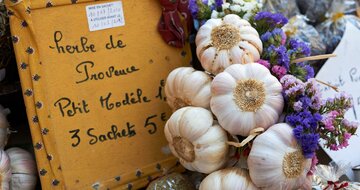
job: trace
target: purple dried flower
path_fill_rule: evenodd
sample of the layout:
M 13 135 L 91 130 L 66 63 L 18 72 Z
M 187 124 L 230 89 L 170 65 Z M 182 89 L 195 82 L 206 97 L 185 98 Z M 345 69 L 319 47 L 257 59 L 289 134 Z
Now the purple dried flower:
M 287 75 L 283 76 L 280 80 L 281 85 L 282 84 L 284 90 L 287 90 L 291 88 L 296 86 L 300 86 L 300 88 L 304 88 L 305 87 L 303 82 L 296 78 L 295 76 L 291 75 Z
M 278 28 L 275 28 L 275 29 L 271 31 L 267 31 L 267 32 L 261 35 L 261 39 L 265 48 L 270 47 L 268 46 L 273 45 L 277 47 L 285 44 L 284 41 L 286 40 L 286 36 L 282 29 Z
M 264 43 L 264 41 L 269 41 L 272 36 L 271 32 L 267 32 L 262 35 L 261 34 L 261 39 Z
M 281 45 L 279 47 L 273 46 L 275 45 L 270 45 L 265 51 L 265 58 L 269 60 L 269 62 L 273 65 L 279 65 L 285 67 L 288 71 L 290 61 L 289 56 L 288 56 L 286 47 Z
M 288 21 L 282 14 L 278 13 L 262 12 L 258 12 L 254 17 L 255 28 L 256 28 L 260 35 L 265 33 L 267 31 L 271 31 L 276 28 L 280 28 L 285 25 Z
M 267 21 L 269 25 L 274 25 L 274 27 L 277 26 L 279 28 L 288 23 L 287 17 L 286 19 L 285 16 L 280 13 L 263 12 L 259 12 L 255 15 L 254 20 L 256 21 L 265 20 Z
M 302 69 L 304 74 L 303 74 L 302 78 L 303 77 L 306 82 L 309 79 L 314 77 L 314 71 L 313 67 L 308 64 L 303 63 L 305 62 L 301 62 L 296 64 L 297 67 Z
M 315 133 L 307 133 L 305 132 L 303 127 L 301 126 L 296 126 L 293 130 L 294 137 L 295 137 L 300 146 L 301 146 L 304 157 L 308 159 L 312 158 L 315 154 L 315 153 L 318 148 L 319 138 L 319 134 Z
M 352 121 L 350 122 L 349 120 L 345 119 L 342 120 L 342 125 L 343 125 L 347 128 L 352 128 L 356 130 L 358 128 L 359 124 L 358 122 Z
M 222 7 L 223 1 L 224 0 L 215 0 L 215 5 L 217 8 Z
M 189 0 L 189 9 L 193 17 L 193 18 L 197 18 L 197 16 L 199 9 L 197 4 L 197 0 Z
M 310 56 L 311 52 L 310 46 L 306 43 L 297 39 L 291 38 L 288 42 L 288 49 L 289 49 L 288 53 L 290 57 L 291 60 L 298 59 L 296 58 L 306 57 Z

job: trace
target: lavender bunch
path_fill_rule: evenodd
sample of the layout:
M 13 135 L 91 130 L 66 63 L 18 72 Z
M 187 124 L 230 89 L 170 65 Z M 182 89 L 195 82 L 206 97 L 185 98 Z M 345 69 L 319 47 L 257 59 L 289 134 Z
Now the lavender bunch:
M 262 12 L 258 12 L 254 17 L 252 21 L 254 27 L 258 32 L 261 35 L 269 31 L 271 31 L 277 28 L 281 28 L 283 26 L 288 23 L 288 19 L 283 16 L 282 14 L 278 13 Z
M 215 9 L 215 6 L 210 5 L 209 7 L 208 0 L 190 0 L 189 3 L 189 9 L 191 13 L 193 18 L 201 23 L 205 23 L 206 21 L 207 20 L 211 18 L 212 11 Z
M 306 81 L 314 76 L 314 72 L 313 68 L 309 65 L 302 62 L 290 64 L 293 60 L 303 57 L 310 56 L 310 49 L 309 45 L 301 41 L 292 38 L 288 39 L 285 34 L 281 27 L 287 23 L 287 19 L 280 14 L 275 14 L 267 12 L 260 12 L 253 18 L 253 24 L 261 35 L 261 39 L 263 43 L 264 49 L 260 59 L 264 60 L 259 64 L 267 63 L 263 61 L 266 61 L 270 64 L 267 68 L 271 71 L 273 75 L 280 79 L 287 74 L 291 74 L 297 77 L 302 81 Z
M 352 107 L 352 98 L 344 93 L 337 94 L 335 98 L 330 98 L 326 100 L 323 100 L 316 79 L 310 79 L 304 82 L 292 75 L 284 75 L 280 81 L 283 87 L 283 95 L 287 104 L 285 110 L 286 115 L 285 120 L 288 124 L 295 128 L 293 130 L 294 135 L 302 149 L 303 153 L 306 158 L 311 158 L 315 156 L 315 152 L 318 148 L 319 138 L 325 140 L 325 146 L 333 150 L 338 150 L 348 146 L 348 142 L 351 136 L 354 135 L 359 124 L 355 122 L 350 122 L 344 118 L 345 112 Z
M 285 118 L 286 123 L 294 127 L 293 132 L 296 139 L 302 149 L 303 153 L 306 158 L 313 158 L 318 147 L 318 143 L 320 138 L 318 131 L 319 122 L 322 120 L 322 116 L 319 111 L 321 107 L 321 95 L 316 83 L 313 78 L 304 83 L 293 75 L 285 75 L 280 81 L 283 87 L 283 94 L 287 104 L 285 111 L 287 114 Z

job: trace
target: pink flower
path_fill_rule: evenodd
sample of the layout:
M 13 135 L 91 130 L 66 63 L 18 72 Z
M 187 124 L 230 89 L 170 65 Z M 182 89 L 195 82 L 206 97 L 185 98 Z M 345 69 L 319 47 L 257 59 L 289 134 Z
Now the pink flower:
M 329 148 L 331 148 L 329 149 L 335 151 L 339 150 L 339 147 L 335 144 L 331 144 Z
M 334 131 L 335 129 L 335 127 L 333 125 L 333 119 L 332 117 L 328 117 L 326 118 L 321 121 L 324 125 L 325 129 L 329 130 L 330 131 Z
M 256 62 L 264 66 L 269 69 L 270 67 L 270 63 L 266 60 L 265 60 L 260 59 Z
M 286 76 L 287 70 L 285 67 L 277 65 L 276 65 L 272 67 L 272 71 L 277 77 L 277 78 L 281 79 L 285 74 Z
M 329 115 L 331 117 L 335 119 L 339 114 L 339 112 L 335 110 L 334 110 L 330 112 Z
M 348 140 L 344 140 L 341 144 L 341 146 L 340 144 L 341 148 L 345 148 L 349 145 Z
M 351 138 L 349 137 L 353 136 L 349 133 L 345 132 L 344 135 L 344 139 L 347 140 Z

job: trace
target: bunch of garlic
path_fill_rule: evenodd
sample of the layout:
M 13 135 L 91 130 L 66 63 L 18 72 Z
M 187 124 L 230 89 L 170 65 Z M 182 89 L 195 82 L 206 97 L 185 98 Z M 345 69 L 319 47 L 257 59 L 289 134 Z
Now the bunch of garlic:
M 18 148 L 14 147 L 16 148 L 11 148 L 7 150 L 6 151 L 10 159 L 11 174 L 10 187 L 11 190 L 34 190 L 36 185 L 37 179 L 36 163 L 32 155 L 28 152 L 22 149 Z

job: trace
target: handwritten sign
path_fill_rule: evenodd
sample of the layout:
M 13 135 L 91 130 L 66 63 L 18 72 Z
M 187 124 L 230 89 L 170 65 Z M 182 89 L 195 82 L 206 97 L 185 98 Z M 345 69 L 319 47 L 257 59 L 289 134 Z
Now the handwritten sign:
M 123 11 L 122 3 L 121 1 L 117 1 L 115 2 L 105 3 L 87 6 L 86 9 L 87 16 L 89 28 L 90 31 L 94 31 L 99 30 L 111 28 L 125 25 L 125 21 Z
M 345 32 L 343 38 L 334 52 L 337 56 L 328 60 L 316 76 L 316 78 L 338 87 L 340 91 L 344 91 L 352 95 L 354 104 L 352 108 L 346 113 L 345 117 L 349 120 L 356 121 L 360 121 L 360 45 L 360 30 L 351 24 L 347 23 Z M 353 136 L 349 143 L 350 145 L 348 148 L 337 151 L 331 151 L 327 149 L 324 149 L 334 161 L 342 161 L 346 163 L 351 163 L 352 167 L 360 164 L 360 150 L 358 146 L 360 143 L 360 136 Z M 321 85 L 323 97 L 333 97 L 336 92 L 328 87 Z M 348 176 L 352 178 L 352 173 L 349 169 Z M 360 135 L 360 129 L 358 129 L 356 134 Z
M 59 187 L 63 189 L 107 189 L 122 188 L 135 189 L 144 186 L 152 179 L 177 166 L 177 159 L 164 150 L 167 145 L 163 130 L 166 120 L 171 116 L 171 109 L 167 106 L 164 91 L 165 79 L 170 72 L 177 67 L 188 65 L 190 57 L 187 49 L 176 49 L 166 44 L 157 31 L 157 25 L 162 12 L 159 2 L 152 0 L 112 1 L 83 2 L 76 4 L 60 0 L 53 2 L 60 5 L 49 8 L 39 7 L 43 1 L 39 0 L 32 0 L 33 8 L 30 13 L 22 9 L 27 6 L 25 1 L 9 6 L 11 10 L 16 10 L 20 14 L 12 19 L 13 35 L 21 39 L 15 48 L 21 66 L 19 70 L 22 80 L 25 101 L 27 105 L 28 113 L 43 189 Z M 29 27 L 18 28 L 25 19 Z

